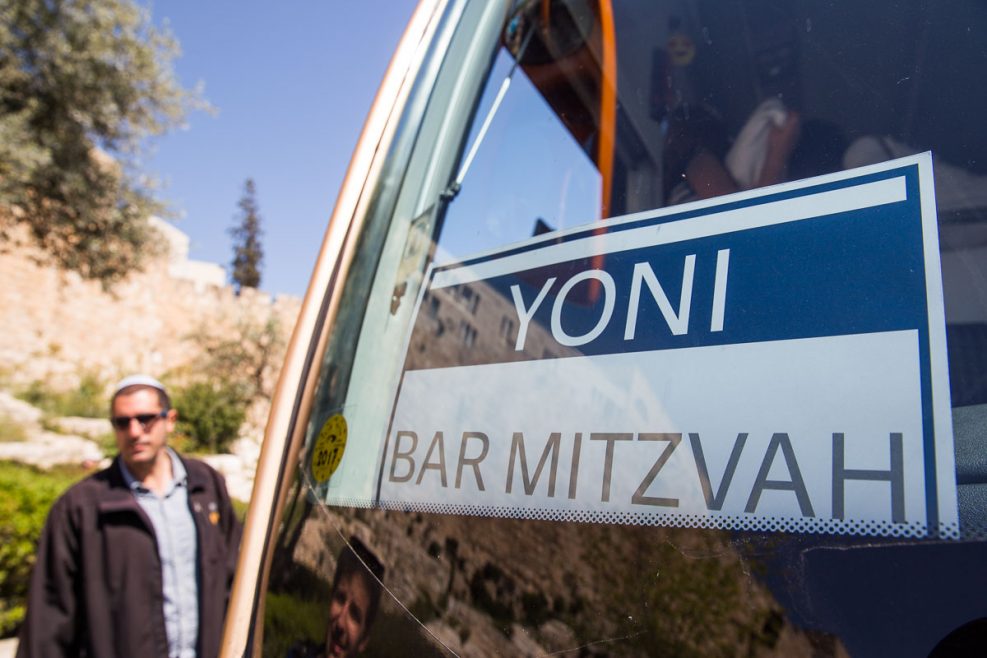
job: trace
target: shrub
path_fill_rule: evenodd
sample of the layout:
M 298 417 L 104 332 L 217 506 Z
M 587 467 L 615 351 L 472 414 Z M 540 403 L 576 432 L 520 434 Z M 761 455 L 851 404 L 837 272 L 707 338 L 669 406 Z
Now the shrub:
M 28 437 L 26 428 L 20 423 L 13 419 L 8 414 L 0 413 L 0 442 L 16 442 L 25 441 Z
M 111 431 L 103 434 L 93 439 L 104 455 L 111 456 L 117 454 L 118 448 L 115 434 Z
M 236 516 L 242 524 L 246 522 L 246 517 L 249 510 L 249 502 L 241 501 L 235 498 L 231 498 L 231 503 Z
M 264 655 L 283 656 L 293 647 L 306 644 L 321 645 L 325 638 L 328 608 L 326 604 L 315 601 L 304 600 L 288 594 L 268 592 L 266 598 L 264 632 Z
M 537 628 L 551 618 L 548 599 L 541 592 L 527 592 L 522 595 L 521 602 L 524 614 L 523 620 L 525 625 L 533 628 Z
M 178 410 L 179 419 L 177 431 L 188 438 L 187 446 L 190 451 L 197 452 L 207 451 L 213 453 L 228 451 L 229 446 L 236 437 L 246 415 L 246 398 L 240 387 L 224 383 L 195 382 L 175 392 L 172 405 Z
M 36 548 L 49 508 L 56 498 L 71 484 L 80 478 L 84 472 L 80 470 L 58 470 L 46 473 L 30 467 L 8 462 L 0 462 L 0 637 L 7 637 L 15 634 L 24 616 L 30 572 L 34 563 Z
M 106 383 L 95 372 L 85 372 L 80 376 L 79 387 L 66 391 L 52 389 L 47 382 L 39 381 L 33 382 L 17 393 L 19 397 L 51 416 L 78 416 L 94 418 L 102 418 L 108 414 L 109 399 L 106 394 Z

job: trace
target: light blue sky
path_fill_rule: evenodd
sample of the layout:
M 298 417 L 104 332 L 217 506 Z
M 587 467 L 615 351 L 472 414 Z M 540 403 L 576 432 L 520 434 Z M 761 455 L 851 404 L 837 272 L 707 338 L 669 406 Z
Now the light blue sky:
M 261 288 L 270 293 L 303 295 L 339 188 L 362 125 L 394 49 L 416 5 L 415 0 L 290 0 L 279 3 L 223 0 L 159 0 L 150 6 L 155 24 L 167 19 L 184 52 L 174 65 L 181 81 L 188 88 L 201 81 L 205 86 L 205 98 L 218 109 L 214 117 L 199 111 L 188 118 L 188 127 L 158 139 L 146 167 L 164 183 L 162 195 L 181 216 L 176 225 L 191 237 L 191 257 L 228 266 L 232 248 L 227 230 L 233 225 L 245 179 L 255 179 L 264 235 L 265 258 Z

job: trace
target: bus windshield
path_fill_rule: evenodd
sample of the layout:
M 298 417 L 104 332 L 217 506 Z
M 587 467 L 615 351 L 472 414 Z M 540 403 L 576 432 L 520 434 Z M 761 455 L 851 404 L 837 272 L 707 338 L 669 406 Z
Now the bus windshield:
M 259 595 L 250 603 L 261 655 L 927 655 L 984 640 L 984 539 L 987 528 L 987 224 L 987 86 L 974 84 L 987 64 L 987 7 L 973 0 L 952 3 L 837 0 L 821 3 L 720 0 L 521 0 L 499 2 L 437 1 L 428 32 L 334 265 L 333 284 L 309 293 L 321 319 L 297 344 L 310 364 L 301 381 L 281 383 L 299 400 L 273 511 Z

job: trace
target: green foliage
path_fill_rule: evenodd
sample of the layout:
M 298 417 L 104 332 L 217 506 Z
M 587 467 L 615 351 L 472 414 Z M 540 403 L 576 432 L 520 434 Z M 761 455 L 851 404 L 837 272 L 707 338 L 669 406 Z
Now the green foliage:
M 132 0 L 0 0 L 0 204 L 18 210 L 5 217 L 24 224 L 57 264 L 108 284 L 138 267 L 157 242 L 145 218 L 164 209 L 154 196 L 154 184 L 138 171 L 142 148 L 148 137 L 162 134 L 181 123 L 188 110 L 205 106 L 195 93 L 181 88 L 171 66 L 180 49 L 169 31 L 153 27 L 148 10 Z M 0 238 L 10 237 L 0 225 Z
M 173 406 L 178 410 L 179 418 L 177 432 L 188 437 L 187 449 L 194 452 L 206 451 L 214 453 L 227 451 L 245 418 L 247 399 L 244 389 L 234 383 L 201 381 L 192 383 L 176 391 L 173 397 Z
M 238 295 L 243 287 L 258 288 L 261 280 L 261 266 L 263 259 L 263 250 L 260 240 L 262 233 L 258 206 L 256 199 L 256 188 L 253 179 L 246 179 L 243 195 L 238 204 L 240 212 L 236 225 L 229 231 L 234 240 L 234 254 L 232 262 L 231 280 Z
M 204 357 L 195 364 L 195 371 L 188 368 L 175 370 L 171 375 L 190 383 L 172 398 L 179 415 L 178 433 L 189 437 L 188 449 L 195 451 L 226 451 L 246 417 L 246 409 L 256 400 L 270 395 L 269 387 L 284 351 L 285 343 L 284 335 L 277 317 L 273 314 L 263 321 L 250 317 L 240 318 L 233 331 L 225 330 L 221 334 L 206 324 L 186 338 L 196 344 Z
M 328 609 L 327 604 L 314 601 L 302 600 L 290 594 L 268 592 L 265 601 L 264 641 L 264 656 L 284 656 L 292 646 L 302 643 L 323 644 L 325 638 Z
M 369 633 L 368 644 L 365 650 L 360 654 L 362 658 L 385 658 L 395 656 L 413 656 L 417 658 L 440 658 L 450 654 L 438 648 L 435 642 L 428 639 L 428 633 L 417 619 L 399 612 L 391 613 L 383 608 L 379 612 Z M 459 628 L 460 639 L 464 642 L 470 635 L 469 627 Z M 450 620 L 450 625 L 456 627 L 456 620 Z
M 117 453 L 118 449 L 115 432 L 109 431 L 100 435 L 94 439 L 95 442 L 104 455 L 108 455 L 111 456 Z
M 286 345 L 285 334 L 277 317 L 273 314 L 263 321 L 250 317 L 240 318 L 232 332 L 217 333 L 210 325 L 204 325 L 187 338 L 197 345 L 205 356 L 204 362 L 197 364 L 197 374 L 207 379 L 226 382 L 234 382 L 243 389 L 245 395 L 249 401 L 270 396 L 269 383 L 273 381 L 275 371 L 279 367 Z
M 292 648 L 306 646 L 311 649 L 323 646 L 327 629 L 329 601 L 328 592 L 318 600 L 306 600 L 294 595 L 268 591 L 266 595 L 265 608 L 263 656 L 284 656 Z M 387 610 L 381 608 L 370 631 L 368 645 L 361 655 L 367 658 L 379 658 L 404 655 L 425 658 L 438 657 L 446 655 L 428 640 L 419 620 L 402 614 L 389 614 Z M 470 636 L 467 628 L 464 635 Z M 465 631 L 460 630 L 461 638 Z
M 58 470 L 50 472 L 42 472 L 33 468 L 7 462 L 0 462 L 0 638 L 13 635 L 23 619 L 30 572 L 33 565 L 37 542 L 49 509 L 54 500 L 70 485 L 79 479 L 84 472 L 77 470 Z
M 484 612 L 504 628 L 509 628 L 511 623 L 518 621 L 514 608 L 514 594 L 516 587 L 512 578 L 506 574 L 495 564 L 488 562 L 483 568 L 476 571 L 470 581 L 470 593 L 475 607 Z
M 20 423 L 11 418 L 6 414 L 0 413 L 0 442 L 17 442 L 24 441 L 28 438 L 26 428 Z
M 241 523 L 245 523 L 247 514 L 249 510 L 249 502 L 241 501 L 235 498 L 231 498 L 231 503 L 235 514 Z
M 79 416 L 93 418 L 107 417 L 109 406 L 109 399 L 106 393 L 106 383 L 94 372 L 85 372 L 80 377 L 80 382 L 77 388 L 68 390 L 59 390 L 51 388 L 46 382 L 38 380 L 33 382 L 23 389 L 17 392 L 18 397 L 43 411 L 50 416 Z
M 690 560 L 684 557 L 669 544 L 659 546 L 657 563 L 661 565 L 653 579 L 653 587 L 647 591 L 647 613 L 641 621 L 646 633 L 640 636 L 649 654 L 687 656 L 724 655 L 730 653 L 736 638 L 725 634 L 708 632 L 710 628 L 718 629 L 736 627 L 734 613 L 745 601 L 740 586 L 741 581 L 736 565 L 726 565 L 723 561 L 710 559 Z
M 536 628 L 550 619 L 551 617 L 548 599 L 540 592 L 526 592 L 521 596 L 521 601 L 523 612 L 523 623 L 529 627 Z
M 425 624 L 440 617 L 442 612 L 438 607 L 425 592 L 419 592 L 417 597 L 413 603 L 409 606 L 409 611 L 414 618 Z

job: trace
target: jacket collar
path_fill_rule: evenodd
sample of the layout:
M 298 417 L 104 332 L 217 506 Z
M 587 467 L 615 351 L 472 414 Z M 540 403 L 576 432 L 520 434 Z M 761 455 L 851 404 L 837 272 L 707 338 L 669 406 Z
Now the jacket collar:
M 108 468 L 104 469 L 97 477 L 101 477 L 107 483 L 98 506 L 100 513 L 109 513 L 127 511 L 136 511 L 143 518 L 144 514 L 136 500 L 122 473 L 122 461 L 118 454 Z M 198 462 L 188 460 L 176 452 L 174 452 L 186 470 L 188 491 L 190 493 L 204 490 L 206 486 L 206 470 L 198 467 Z
M 134 497 L 123 476 L 121 468 L 121 459 L 118 455 L 109 466 L 96 476 L 107 484 L 100 495 L 98 506 L 100 514 L 128 511 L 136 511 L 140 514 L 140 508 Z
M 188 486 L 187 477 L 187 470 L 184 463 L 172 448 L 166 447 L 166 453 L 170 461 L 172 475 L 171 479 L 165 486 L 164 491 L 166 495 L 177 486 Z M 147 491 L 142 482 L 137 480 L 123 460 L 118 459 L 116 463 L 127 487 L 133 492 Z
M 187 479 L 187 485 L 190 492 L 204 489 L 207 485 L 205 469 L 199 468 L 199 463 L 188 459 L 176 451 L 170 449 L 173 459 L 177 458 L 184 469 Z M 118 454 L 107 469 L 103 472 L 107 478 L 108 484 L 111 489 L 121 488 L 129 492 L 129 487 L 122 474 L 122 459 Z

